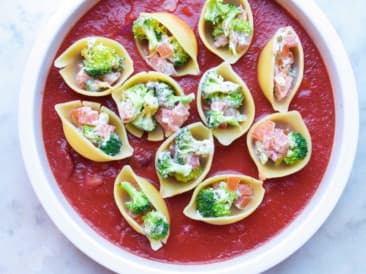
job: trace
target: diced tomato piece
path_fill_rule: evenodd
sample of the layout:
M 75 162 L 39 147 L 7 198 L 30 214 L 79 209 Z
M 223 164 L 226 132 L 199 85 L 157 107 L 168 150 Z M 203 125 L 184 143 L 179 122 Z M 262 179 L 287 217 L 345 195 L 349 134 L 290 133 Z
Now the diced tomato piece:
M 281 79 L 283 79 L 283 83 L 279 83 L 276 79 L 278 77 L 275 77 L 275 83 L 274 81 L 275 86 L 274 91 L 275 89 L 275 95 L 277 99 L 277 100 L 281 100 L 286 97 L 289 93 L 293 82 L 294 78 L 288 75 L 283 75 L 283 72 L 281 76 L 280 74 Z
M 263 145 L 264 148 L 268 157 L 274 162 L 275 162 L 285 156 L 288 150 L 289 146 L 289 140 L 283 129 L 279 129 L 277 128 L 272 131 L 268 133 L 264 136 Z
M 110 85 L 112 85 L 120 78 L 121 74 L 120 72 L 111 72 L 107 74 L 102 77 L 102 80 Z
M 275 123 L 273 121 L 267 120 L 266 120 L 256 127 L 252 135 L 254 139 L 259 140 L 257 141 L 263 142 L 264 138 L 264 136 L 268 134 L 269 132 L 273 131 L 275 127 Z
M 173 50 L 168 43 L 161 43 L 157 48 L 157 50 L 160 56 L 161 57 L 165 59 L 166 59 L 170 58 L 173 54 Z
M 239 209 L 244 209 L 250 202 L 252 198 L 249 196 L 244 195 L 240 196 L 237 200 L 236 198 L 234 205 Z
M 298 42 L 299 42 L 296 34 L 294 33 L 287 33 L 289 34 L 285 35 L 283 43 L 285 44 L 283 45 L 289 48 L 293 48 L 298 46 Z
M 80 88 L 84 89 L 86 88 L 85 83 L 89 80 L 93 79 L 92 77 L 87 74 L 84 70 L 84 68 L 81 64 L 80 69 L 76 75 L 75 79 L 76 81 L 76 82 Z
M 227 109 L 228 105 L 226 102 L 222 101 L 215 101 L 211 103 L 211 109 L 216 111 L 223 112 Z
M 249 196 L 253 195 L 253 191 L 252 187 L 246 184 L 239 184 L 237 188 L 239 193 L 240 193 L 241 197 L 243 195 Z
M 238 177 L 229 177 L 227 180 L 227 186 L 230 191 L 236 191 L 240 182 L 240 178 Z
M 222 35 L 218 37 L 214 42 L 214 46 L 217 48 L 219 48 L 227 45 L 229 42 L 226 36 L 224 35 Z
M 83 125 L 96 125 L 97 122 L 99 118 L 99 114 L 98 111 L 93 110 L 89 107 L 80 107 L 71 111 L 71 116 L 73 123 L 79 127 Z
M 175 75 L 176 73 L 176 71 L 173 64 L 169 62 L 165 59 L 161 57 L 157 54 L 154 54 L 154 55 L 146 59 L 147 63 L 156 70 L 162 73 L 164 73 L 168 75 Z
M 115 128 L 115 126 L 106 124 L 101 124 L 103 125 L 99 125 L 97 128 L 99 135 L 105 139 L 109 137 L 112 132 L 114 132 Z
M 118 108 L 121 120 L 124 122 L 128 122 L 133 118 L 134 114 L 134 107 L 132 103 L 130 102 L 122 101 L 118 106 Z
M 160 108 L 158 112 L 156 113 L 155 117 L 158 122 L 163 128 L 165 131 L 172 132 L 176 132 L 183 124 L 187 119 L 189 115 L 189 110 L 188 112 L 189 107 L 180 103 L 172 109 L 164 108 Z

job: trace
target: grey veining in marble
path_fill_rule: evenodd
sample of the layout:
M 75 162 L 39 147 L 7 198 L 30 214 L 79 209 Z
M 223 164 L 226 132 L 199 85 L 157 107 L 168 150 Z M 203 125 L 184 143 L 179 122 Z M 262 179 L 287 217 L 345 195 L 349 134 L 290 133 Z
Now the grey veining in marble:
M 21 77 L 26 60 L 39 29 L 56 10 L 62 1 L 50 0 L 14 0 L 10 1 L 0 0 L 0 60 L 5 66 L 0 67 L 2 95 L 0 102 L 0 141 L 1 156 L 0 161 L 2 176 L 0 199 L 0 274 L 26 273 L 31 274 L 52 274 L 75 273 L 101 274 L 112 273 L 88 258 L 77 249 L 61 234 L 48 217 L 34 194 L 26 174 L 21 158 L 17 133 L 17 104 Z M 329 273 L 342 274 L 366 274 L 366 199 L 364 183 L 366 176 L 366 148 L 362 143 L 359 147 L 352 175 L 345 191 L 335 209 L 320 230 L 298 251 L 285 261 L 265 273 L 270 274 L 285 274 L 289 273 L 306 274 L 310 273 L 317 274 Z M 360 140 L 366 140 L 366 79 L 365 75 L 366 69 L 366 0 L 345 1 L 337 0 L 316 0 L 333 24 L 344 42 L 352 63 L 357 80 L 361 113 L 361 123 Z

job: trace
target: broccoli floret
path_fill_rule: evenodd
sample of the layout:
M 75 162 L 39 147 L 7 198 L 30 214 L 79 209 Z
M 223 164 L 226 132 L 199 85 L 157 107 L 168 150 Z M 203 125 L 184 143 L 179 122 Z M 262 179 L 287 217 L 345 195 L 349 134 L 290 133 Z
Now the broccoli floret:
M 171 46 L 173 50 L 173 54 L 169 59 L 174 65 L 174 66 L 178 67 L 183 65 L 186 64 L 190 57 L 188 54 L 179 43 L 175 38 L 171 38 L 170 41 L 170 46 Z
M 209 140 L 198 140 L 193 137 L 189 129 L 188 128 L 184 128 L 180 130 L 175 139 L 175 147 L 178 160 L 180 158 L 186 158 L 183 156 L 191 154 L 200 155 L 207 155 L 211 153 L 213 149 L 212 144 Z
M 231 29 L 236 32 L 244 32 L 248 34 L 252 34 L 253 30 L 249 22 L 239 18 L 235 18 L 237 19 L 232 20 L 231 25 Z
M 144 114 L 146 113 L 141 113 L 135 120 L 131 122 L 134 126 L 140 129 L 149 132 L 151 132 L 156 129 L 157 123 L 155 119 L 152 115 Z
M 221 182 L 217 188 L 210 187 L 203 189 L 198 193 L 196 203 L 198 212 L 204 217 L 216 217 L 231 216 L 231 209 L 233 202 L 239 195 L 235 192 L 229 191 L 225 182 Z
M 230 81 L 224 81 L 224 78 L 216 72 L 214 71 L 209 71 L 206 75 L 204 79 L 204 81 L 202 85 L 202 94 L 204 98 L 207 98 L 211 96 L 216 93 L 221 93 L 230 94 L 236 92 L 240 90 L 240 85 L 237 84 Z
M 226 37 L 229 37 L 230 33 L 231 29 L 232 31 L 234 21 L 235 19 L 241 12 L 240 8 L 238 6 L 231 4 L 226 4 L 228 5 L 227 9 L 227 13 L 226 13 L 224 18 L 222 24 L 225 34 Z
M 148 90 L 144 97 L 144 103 L 143 112 L 147 115 L 154 115 L 157 111 L 159 107 L 158 98 L 155 96 L 153 91 L 152 90 Z
M 146 86 L 143 84 L 136 84 L 123 92 L 122 102 L 127 102 L 133 106 L 132 114 L 129 120 L 131 120 L 136 119 L 136 118 L 141 112 L 144 105 L 144 98 L 148 90 Z
M 147 39 L 149 42 L 149 51 L 151 52 L 155 50 L 159 43 L 161 39 L 162 34 L 167 32 L 166 31 L 160 24 L 157 20 L 144 16 L 140 16 L 139 18 L 134 21 L 132 30 L 135 38 L 141 40 Z
M 293 132 L 295 131 L 288 133 L 288 135 L 290 142 L 290 146 L 288 151 L 287 154 L 283 160 L 285 164 L 290 165 L 292 165 L 305 158 L 308 152 L 308 148 L 307 143 L 305 139 L 299 132 Z
M 162 178 L 166 179 L 171 175 L 175 175 L 179 174 L 183 176 L 189 176 L 192 171 L 192 166 L 188 164 L 180 164 L 175 161 L 171 156 L 169 151 L 167 151 L 160 154 L 159 154 L 156 168 Z
M 228 4 L 224 4 L 223 1 L 224 0 L 209 0 L 207 5 L 207 9 L 205 14 L 204 17 L 205 20 L 208 21 L 212 22 L 213 24 L 217 24 L 221 21 L 222 21 L 225 16 L 230 8 Z
M 181 103 L 185 105 L 187 105 L 194 100 L 195 97 L 193 93 L 192 93 L 188 95 L 178 96 L 171 94 L 165 97 L 160 96 L 159 99 L 159 104 L 162 106 L 173 108 L 176 104 Z
M 84 59 L 84 69 L 86 73 L 95 78 L 105 75 L 113 71 L 121 71 L 124 65 L 124 61 L 122 57 L 117 54 L 116 50 L 110 47 L 106 46 L 102 44 L 94 44 L 93 46 L 86 48 L 81 51 L 81 54 Z
M 100 144 L 99 148 L 108 155 L 113 156 L 119 153 L 122 146 L 121 140 L 117 134 L 113 132 L 108 139 L 104 141 Z
M 206 115 L 207 122 L 207 126 L 210 128 L 218 128 L 220 125 L 225 124 L 232 126 L 240 126 L 239 122 L 242 122 L 246 120 L 246 116 L 241 114 L 240 114 L 236 116 L 225 116 L 224 113 L 216 110 L 209 110 Z
M 147 237 L 154 240 L 161 240 L 165 238 L 168 234 L 169 230 L 169 225 L 164 215 L 159 212 L 155 210 L 148 212 L 144 217 L 144 231 Z
M 85 125 L 84 124 L 81 128 L 81 131 L 84 136 L 95 145 L 98 145 L 101 141 L 102 138 L 101 137 L 97 132 L 95 129 L 95 126 Z
M 215 40 L 219 37 L 223 35 L 224 35 L 224 31 L 222 25 L 220 24 L 221 25 L 216 25 L 214 26 L 212 31 L 212 35 Z
M 184 175 L 175 173 L 174 176 L 177 181 L 184 183 L 188 182 L 195 179 L 196 178 L 202 173 L 202 168 L 200 167 L 193 169 L 192 170 L 187 176 L 182 176 Z
M 125 203 L 126 207 L 131 211 L 131 213 L 138 215 L 144 214 L 145 212 L 151 208 L 151 203 L 143 192 L 139 191 L 133 186 L 128 182 L 122 182 L 120 185 L 123 190 L 126 191 L 130 198 L 130 200 Z
M 244 99 L 244 96 L 242 92 L 238 91 L 231 94 L 226 97 L 225 100 L 228 104 L 229 107 L 236 108 L 236 109 L 241 107 L 243 103 Z

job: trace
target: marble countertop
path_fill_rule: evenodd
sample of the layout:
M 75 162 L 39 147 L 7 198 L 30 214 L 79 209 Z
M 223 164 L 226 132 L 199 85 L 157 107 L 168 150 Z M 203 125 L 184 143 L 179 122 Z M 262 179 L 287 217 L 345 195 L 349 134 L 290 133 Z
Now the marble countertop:
M 61 2 L 56 0 L 18 0 L 0 2 L 0 8 L 3 12 L 0 18 L 0 60 L 8 65 L 0 68 L 4 96 L 0 102 L 0 115 L 2 122 L 0 126 L 1 137 L 0 147 L 2 154 L 0 164 L 3 178 L 0 199 L 0 274 L 24 273 L 33 274 L 71 273 L 106 274 L 110 272 L 87 257 L 69 242 L 54 225 L 43 209 L 33 191 L 22 162 L 18 139 L 17 124 L 17 106 L 21 75 L 32 45 L 39 30 L 56 11 Z M 335 209 L 317 233 L 299 250 L 283 262 L 266 272 L 267 274 L 288 273 L 307 274 L 334 273 L 341 274 L 346 273 L 361 274 L 366 273 L 365 255 L 366 251 L 366 201 L 364 189 L 364 179 L 366 175 L 366 147 L 360 144 L 352 174 L 346 189 Z M 346 8 L 342 0 L 316 0 L 333 24 L 344 42 L 353 66 L 359 90 L 361 115 L 360 141 L 366 139 L 366 78 L 363 74 L 366 70 L 366 33 L 364 29 L 366 21 L 366 2 L 362 0 L 353 0 Z

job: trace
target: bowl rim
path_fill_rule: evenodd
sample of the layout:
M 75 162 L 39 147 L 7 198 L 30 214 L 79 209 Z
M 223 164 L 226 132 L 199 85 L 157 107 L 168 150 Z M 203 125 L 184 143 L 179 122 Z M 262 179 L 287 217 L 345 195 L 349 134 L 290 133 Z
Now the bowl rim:
M 341 41 L 331 24 L 313 0 L 275 0 L 300 22 L 313 41 L 317 41 L 317 47 L 327 68 L 333 88 L 336 111 L 336 126 L 332 153 L 327 170 L 318 189 L 300 214 L 284 229 L 261 246 L 249 252 L 229 260 L 215 263 L 190 265 L 165 263 L 150 260 L 136 256 L 114 245 L 90 228 L 72 208 L 58 187 L 48 164 L 43 144 L 40 105 L 46 77 L 57 50 L 72 25 L 91 7 L 99 0 L 75 0 L 65 2 L 60 9 L 40 33 L 32 49 L 23 77 L 18 106 L 18 129 L 23 160 L 35 193 L 49 216 L 63 234 L 76 246 L 95 261 L 116 272 L 133 273 L 189 273 L 194 272 L 207 273 L 236 273 L 241 270 L 250 273 L 257 273 L 265 270 L 284 260 L 304 244 L 321 226 L 334 208 L 347 183 L 353 164 L 357 148 L 359 125 L 359 114 L 357 90 L 351 64 Z

